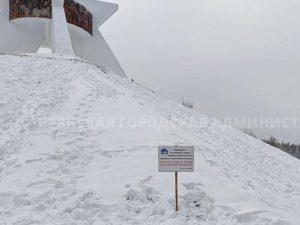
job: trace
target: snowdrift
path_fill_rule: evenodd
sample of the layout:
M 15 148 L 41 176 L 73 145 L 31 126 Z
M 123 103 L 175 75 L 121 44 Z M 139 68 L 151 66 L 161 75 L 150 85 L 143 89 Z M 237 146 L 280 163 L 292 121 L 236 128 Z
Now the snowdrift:
M 0 225 L 153 225 L 157 224 L 172 225 L 235 225 L 242 224 L 265 225 L 300 225 L 300 161 L 243 133 L 180 105 L 126 79 L 122 78 L 94 65 L 76 59 L 53 56 L 23 55 L 24 56 L 0 55 Z M 174 173 L 157 173 L 157 145 L 195 145 L 195 173 L 179 173 L 180 193 L 180 213 L 174 213 Z

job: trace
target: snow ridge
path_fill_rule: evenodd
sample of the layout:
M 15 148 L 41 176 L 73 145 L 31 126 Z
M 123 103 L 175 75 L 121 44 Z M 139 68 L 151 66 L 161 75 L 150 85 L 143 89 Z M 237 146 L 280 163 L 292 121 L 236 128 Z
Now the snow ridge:
M 242 224 L 265 225 L 300 225 L 300 165 L 299 160 L 219 122 L 184 107 L 124 78 L 119 77 L 104 69 L 77 59 L 57 56 L 21 55 L 23 56 L 0 55 L 0 225 L 126 225 L 136 224 L 193 225 L 237 225 Z M 195 173 L 180 174 L 180 213 L 174 213 L 173 174 L 157 172 L 157 145 L 195 145 Z

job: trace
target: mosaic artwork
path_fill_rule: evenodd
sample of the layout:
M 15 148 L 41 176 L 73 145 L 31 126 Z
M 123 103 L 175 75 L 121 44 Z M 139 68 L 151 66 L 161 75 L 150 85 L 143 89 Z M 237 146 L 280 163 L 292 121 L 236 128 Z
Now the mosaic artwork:
M 9 1 L 10 5 L 10 20 L 19 18 L 30 17 L 36 17 L 52 19 L 52 13 L 51 0 L 11 0 Z
M 82 5 L 72 0 L 65 0 L 64 6 L 67 22 L 76 26 L 80 27 L 92 35 L 93 33 L 93 17 L 91 13 Z

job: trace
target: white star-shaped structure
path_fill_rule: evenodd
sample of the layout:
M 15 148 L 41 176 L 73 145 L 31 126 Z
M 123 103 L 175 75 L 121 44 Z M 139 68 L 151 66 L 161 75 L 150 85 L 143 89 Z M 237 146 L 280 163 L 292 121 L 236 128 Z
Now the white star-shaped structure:
M 118 5 L 95 0 L 0 0 L 0 53 L 14 54 L 25 53 L 36 53 L 39 49 L 42 46 L 51 48 L 52 52 L 58 54 L 76 56 L 111 70 L 115 73 L 126 77 L 125 73 L 100 32 L 99 27 L 111 17 L 118 9 Z

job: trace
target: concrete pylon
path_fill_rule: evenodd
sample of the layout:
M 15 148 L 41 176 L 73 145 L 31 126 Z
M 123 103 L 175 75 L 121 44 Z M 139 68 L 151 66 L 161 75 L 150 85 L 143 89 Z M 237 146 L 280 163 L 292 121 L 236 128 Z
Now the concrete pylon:
M 50 38 L 52 53 L 74 56 L 74 54 L 71 40 L 67 23 L 64 8 L 64 0 L 52 0 L 52 16 Z

